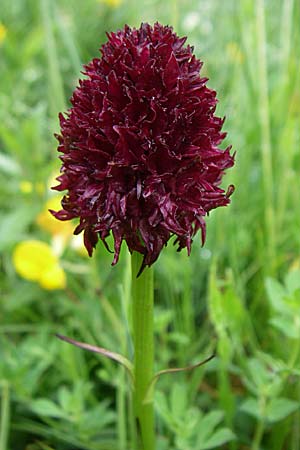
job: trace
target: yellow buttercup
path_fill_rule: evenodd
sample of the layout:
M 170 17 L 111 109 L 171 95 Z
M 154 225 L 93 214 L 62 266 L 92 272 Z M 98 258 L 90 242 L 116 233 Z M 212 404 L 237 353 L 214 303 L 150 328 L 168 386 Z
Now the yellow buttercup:
M 14 250 L 13 255 L 13 262 L 17 273 L 26 280 L 37 282 L 44 288 L 49 290 L 56 289 L 63 289 L 66 285 L 66 276 L 64 271 L 59 264 L 59 261 L 49 245 L 41 241 L 35 240 L 27 240 L 19 243 Z

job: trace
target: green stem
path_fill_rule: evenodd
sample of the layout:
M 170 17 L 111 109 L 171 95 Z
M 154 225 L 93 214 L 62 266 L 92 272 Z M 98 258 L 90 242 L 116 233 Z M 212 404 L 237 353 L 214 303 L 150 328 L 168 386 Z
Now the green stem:
M 259 450 L 264 433 L 265 427 L 265 421 L 266 403 L 266 399 L 267 398 L 263 397 L 260 400 L 260 419 L 258 420 L 255 432 L 254 437 L 251 448 L 251 450 Z
M 126 263 L 123 278 L 123 282 L 120 288 L 120 296 L 122 316 L 125 327 L 119 326 L 120 330 L 120 345 L 123 355 L 128 354 L 127 342 L 127 333 L 128 317 L 127 312 L 130 301 L 130 285 L 131 287 L 130 277 L 131 271 L 130 256 L 127 252 L 126 259 Z M 126 450 L 127 446 L 127 429 L 126 405 L 127 399 L 125 387 L 126 383 L 126 375 L 123 367 L 118 370 L 120 371 L 117 396 L 118 416 L 118 446 L 119 450 Z
M 154 450 L 155 446 L 154 441 L 154 416 L 153 403 L 149 403 L 145 404 L 144 401 L 150 382 L 153 377 L 153 363 L 154 359 L 153 344 L 153 269 L 146 267 L 141 275 L 137 279 L 137 275 L 141 266 L 143 258 L 139 253 L 133 252 L 131 259 L 132 275 L 132 291 L 133 325 L 134 357 L 134 376 L 135 380 L 134 397 L 134 415 L 138 438 L 138 445 L 137 450 Z
M 0 425 L 0 450 L 5 450 L 7 449 L 8 441 L 9 425 L 10 413 L 10 391 L 8 382 L 4 379 L 1 384 L 2 384 L 1 406 Z
M 256 428 L 254 438 L 252 443 L 251 450 L 259 450 L 260 448 L 261 441 L 264 433 L 264 424 L 262 420 L 259 420 Z
M 118 428 L 118 446 L 119 450 L 126 450 L 126 440 L 127 439 L 126 432 L 126 420 L 125 411 L 126 395 L 124 387 L 126 382 L 125 375 L 125 371 L 123 367 L 120 367 L 119 372 L 118 386 L 117 393 L 117 402 L 118 420 L 117 424 Z

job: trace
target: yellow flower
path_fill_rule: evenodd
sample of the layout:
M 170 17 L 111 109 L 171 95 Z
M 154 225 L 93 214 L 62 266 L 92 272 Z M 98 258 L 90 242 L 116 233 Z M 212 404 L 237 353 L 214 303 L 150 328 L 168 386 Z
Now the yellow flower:
M 73 227 L 72 223 L 68 222 L 62 222 L 53 217 L 49 211 L 51 209 L 56 211 L 61 209 L 61 196 L 57 195 L 57 196 L 49 198 L 45 205 L 43 210 L 37 217 L 36 221 L 39 226 L 46 231 L 52 235 L 52 247 L 54 254 L 58 255 L 58 256 L 62 254 L 67 244 L 68 245 L 79 254 L 82 256 L 88 256 L 87 252 L 83 243 L 83 235 L 73 236 Z
M 43 194 L 44 192 L 44 184 L 41 182 L 37 182 L 33 184 L 31 181 L 26 180 L 22 180 L 19 184 L 20 191 L 24 194 L 29 194 L 35 191 L 39 194 Z
M 1 23 L 0 24 L 0 44 L 2 44 L 2 43 L 5 39 L 7 34 L 7 30 L 5 26 Z
M 52 215 L 48 210 L 51 209 L 56 211 L 61 209 L 61 196 L 56 196 L 48 199 L 43 210 L 37 217 L 36 221 L 39 226 L 54 236 L 59 235 L 63 236 L 65 240 L 69 238 L 73 235 L 73 225 L 69 222 L 63 222 L 59 221 L 54 217 Z
M 20 189 L 20 190 L 23 194 L 27 194 L 32 193 L 33 189 L 33 183 L 27 180 L 22 180 L 19 185 Z
M 104 3 L 109 6 L 113 8 L 116 8 L 121 5 L 122 1 L 123 0 L 100 0 Z
M 38 282 L 43 288 L 51 290 L 54 289 L 63 289 L 66 285 L 66 275 L 62 268 L 60 267 L 58 259 L 48 244 L 37 240 L 27 240 L 29 241 L 24 241 L 18 244 L 14 250 L 13 255 L 13 262 L 17 273 L 22 277 L 30 281 Z
M 55 265 L 54 265 L 42 274 L 39 280 L 39 284 L 45 289 L 49 290 L 65 288 L 66 286 L 66 276 L 64 270 L 57 264 Z

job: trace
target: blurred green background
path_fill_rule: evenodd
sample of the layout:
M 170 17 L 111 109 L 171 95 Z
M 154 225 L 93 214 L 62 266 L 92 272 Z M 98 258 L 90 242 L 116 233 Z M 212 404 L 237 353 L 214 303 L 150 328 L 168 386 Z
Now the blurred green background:
M 300 215 L 299 211 L 300 177 L 300 5 L 294 0 L 182 0 L 132 2 L 123 0 L 0 0 L 0 235 L 1 266 L 0 335 L 0 450 L 131 450 L 130 398 L 129 385 L 124 369 L 111 361 L 72 347 L 53 337 L 57 332 L 131 356 L 128 255 L 123 251 L 120 263 L 111 269 L 111 257 L 99 244 L 94 259 L 85 257 L 81 240 L 72 238 L 70 228 L 51 219 L 46 209 L 58 201 L 50 188 L 59 169 L 54 132 L 58 131 L 57 113 L 68 108 L 71 93 L 77 83 L 82 65 L 98 54 L 98 48 L 106 41 L 105 31 L 115 30 L 125 25 L 138 26 L 143 21 L 173 25 L 179 35 L 186 35 L 197 56 L 205 62 L 203 72 L 210 80 L 208 85 L 218 91 L 218 114 L 226 117 L 224 129 L 228 132 L 227 141 L 237 153 L 235 167 L 228 172 L 223 186 L 233 183 L 236 187 L 231 206 L 213 212 L 207 221 L 208 239 L 203 249 L 196 238 L 190 259 L 184 251 L 178 255 L 170 244 L 155 265 L 155 317 L 156 369 L 185 366 L 201 361 L 216 349 L 217 356 L 205 366 L 183 374 L 165 375 L 157 382 L 155 401 L 157 420 L 158 450 L 226 449 L 235 450 L 300 450 L 300 444 Z

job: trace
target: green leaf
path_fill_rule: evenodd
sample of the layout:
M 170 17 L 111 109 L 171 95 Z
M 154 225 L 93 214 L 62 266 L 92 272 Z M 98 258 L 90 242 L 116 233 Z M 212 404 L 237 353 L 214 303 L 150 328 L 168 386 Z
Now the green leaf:
M 5 249 L 11 245 L 19 242 L 22 238 L 22 234 L 37 215 L 38 209 L 32 205 L 28 205 L 26 206 L 20 207 L 4 216 L 0 223 L 0 251 Z
M 288 309 L 288 308 L 284 300 L 286 293 L 284 287 L 276 280 L 272 278 L 267 278 L 265 284 L 266 289 L 268 297 L 269 300 L 271 305 L 274 310 L 280 313 L 284 312 L 285 313 Z
M 298 339 L 300 338 L 299 334 L 299 330 L 296 324 L 294 322 L 293 324 L 293 319 L 291 316 L 290 318 L 286 316 L 277 316 L 279 317 L 274 317 L 269 320 L 270 324 L 282 333 L 287 337 L 291 339 Z
M 289 399 L 287 399 L 282 397 L 280 398 L 275 398 L 270 401 L 267 407 L 266 414 L 267 420 L 272 423 L 282 420 L 292 413 L 299 409 L 300 403 Z
M 285 285 L 289 295 L 293 295 L 296 291 L 300 289 L 300 271 L 298 270 L 290 270 L 287 274 L 285 278 Z
M 272 373 L 271 375 L 268 369 L 259 359 L 255 358 L 251 358 L 248 362 L 248 367 L 251 377 L 251 378 L 255 384 L 258 388 L 261 388 L 269 384 Z
M 260 420 L 266 420 L 271 423 L 277 422 L 283 419 L 293 412 L 297 410 L 300 406 L 298 402 L 284 398 L 275 398 L 270 400 L 262 411 L 260 403 L 258 399 L 251 398 L 246 400 L 242 405 L 241 410 L 255 417 Z
M 104 430 L 109 425 L 115 423 L 116 419 L 116 413 L 108 408 L 108 402 L 104 401 L 98 405 L 94 408 L 83 414 L 80 419 L 82 428 L 85 430 L 85 433 L 93 434 L 94 433 L 99 433 L 100 430 Z
M 58 394 L 58 399 L 59 403 L 64 411 L 69 411 L 70 409 L 71 395 L 70 391 L 65 387 L 67 386 L 63 386 L 59 389 Z
M 214 435 L 203 444 L 202 443 L 201 447 L 197 447 L 197 449 L 202 450 L 207 450 L 219 447 L 222 445 L 235 439 L 235 435 L 234 434 L 230 429 L 226 428 L 222 428 L 215 432 Z
M 222 411 L 216 410 L 208 413 L 203 417 L 200 423 L 199 428 L 199 433 L 201 436 L 202 441 L 205 442 L 209 436 L 213 433 L 214 430 L 217 426 L 222 420 L 224 416 L 224 412 Z
M 171 412 L 175 419 L 181 417 L 183 413 L 187 410 L 187 390 L 185 385 L 177 383 L 175 383 L 172 388 L 170 399 Z
M 170 413 L 166 398 L 166 397 L 162 392 L 158 391 L 156 391 L 155 396 L 155 408 L 158 412 L 159 414 L 165 422 L 167 424 L 170 426 L 174 421 L 173 420 L 172 414 Z
M 40 416 L 50 417 L 57 418 L 65 418 L 65 414 L 64 411 L 60 408 L 53 402 L 47 399 L 41 398 L 40 399 L 34 400 L 31 404 L 31 408 L 33 412 Z
M 242 411 L 258 419 L 262 419 L 260 404 L 256 398 L 249 398 L 243 402 L 240 408 L 241 410 Z

